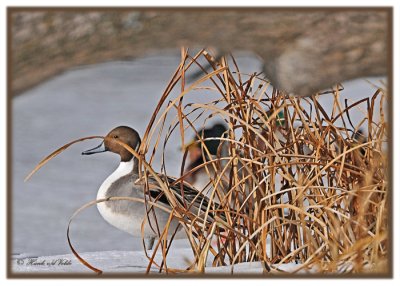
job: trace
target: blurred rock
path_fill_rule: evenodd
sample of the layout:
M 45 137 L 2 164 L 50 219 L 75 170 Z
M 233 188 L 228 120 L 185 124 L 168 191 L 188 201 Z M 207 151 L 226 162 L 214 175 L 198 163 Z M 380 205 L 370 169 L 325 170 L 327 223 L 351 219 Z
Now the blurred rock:
M 176 49 L 183 45 L 196 48 L 215 47 L 222 56 L 230 51 L 246 50 L 254 52 L 262 58 L 264 63 L 264 71 L 275 87 L 295 94 L 308 95 L 342 81 L 360 77 L 382 75 L 387 74 L 387 46 L 390 9 L 316 9 L 310 10 L 290 9 L 239 9 L 235 10 L 221 9 L 206 10 L 202 9 L 150 10 L 119 9 L 101 10 L 29 10 L 14 8 L 9 10 L 11 14 L 12 92 L 16 94 L 48 78 L 73 66 L 138 57 L 149 53 L 166 49 Z

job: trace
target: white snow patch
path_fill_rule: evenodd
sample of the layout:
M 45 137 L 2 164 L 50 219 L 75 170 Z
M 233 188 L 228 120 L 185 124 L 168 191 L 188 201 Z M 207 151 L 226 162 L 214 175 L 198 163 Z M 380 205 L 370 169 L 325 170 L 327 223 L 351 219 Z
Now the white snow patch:
M 149 261 L 146 257 L 144 251 L 114 251 L 92 252 L 80 253 L 81 257 L 93 266 L 103 271 L 104 274 L 109 273 L 146 273 L 147 266 Z M 13 257 L 12 264 L 12 272 L 18 273 L 95 273 L 86 267 L 77 260 L 73 254 L 64 254 L 66 255 L 45 256 L 34 258 L 29 258 L 22 256 Z M 241 263 L 231 266 L 212 267 L 212 257 L 208 256 L 205 272 L 207 274 L 263 274 L 263 267 L 260 262 L 253 262 Z M 167 263 L 168 267 L 173 268 L 185 269 L 193 259 L 192 249 L 186 248 L 180 248 L 169 252 L 167 259 Z M 292 263 L 282 264 L 277 268 L 281 271 L 290 272 L 295 270 L 301 265 Z M 161 262 L 162 258 L 160 250 L 156 255 L 155 261 Z M 159 273 L 158 268 L 153 266 L 150 273 Z M 278 273 L 278 271 L 273 271 L 273 273 Z M 307 273 L 303 270 L 301 273 Z

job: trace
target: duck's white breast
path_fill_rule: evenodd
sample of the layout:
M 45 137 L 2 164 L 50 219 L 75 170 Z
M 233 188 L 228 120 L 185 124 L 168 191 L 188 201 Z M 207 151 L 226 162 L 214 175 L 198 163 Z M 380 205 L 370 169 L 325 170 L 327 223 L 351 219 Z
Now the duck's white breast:
M 146 209 L 143 203 L 132 203 L 132 208 L 129 212 L 129 215 L 120 213 L 113 211 L 104 201 L 97 204 L 98 211 L 106 221 L 115 227 L 136 237 L 142 237 L 142 233 L 141 229 L 144 220 L 146 220 L 144 230 L 144 238 L 157 236 L 155 231 L 157 224 L 161 232 L 163 230 L 169 220 L 169 213 L 155 208 L 156 221 L 153 216 L 150 216 L 150 222 L 147 221 Z M 97 195 L 97 199 L 103 199 L 107 197 L 107 192 L 113 183 L 132 172 L 134 162 L 132 160 L 128 162 L 121 162 L 117 169 L 104 181 L 100 187 Z M 168 232 L 170 234 L 174 233 L 176 228 L 179 224 L 178 220 L 172 220 Z M 144 198 L 144 194 L 137 191 L 135 197 Z
M 138 216 L 128 216 L 123 214 L 119 214 L 114 212 L 107 206 L 105 202 L 101 202 L 97 204 L 98 210 L 104 219 L 109 223 L 115 227 L 123 231 L 127 232 L 136 237 L 141 237 L 141 233 L 140 230 L 143 219 L 143 212 L 141 212 L 141 208 L 138 209 Z M 120 162 L 118 167 L 101 185 L 97 194 L 97 199 L 102 199 L 106 198 L 107 191 L 113 183 L 122 177 L 129 174 L 133 168 L 133 160 L 127 162 Z

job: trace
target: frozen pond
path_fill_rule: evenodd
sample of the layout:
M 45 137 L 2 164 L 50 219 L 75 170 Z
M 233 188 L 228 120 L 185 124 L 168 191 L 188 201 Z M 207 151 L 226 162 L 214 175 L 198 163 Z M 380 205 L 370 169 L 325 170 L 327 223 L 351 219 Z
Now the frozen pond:
M 97 145 L 98 141 L 92 140 L 76 144 L 51 161 L 28 181 L 24 184 L 24 178 L 44 156 L 68 142 L 81 137 L 93 135 L 104 135 L 113 128 L 120 125 L 127 125 L 137 129 L 142 136 L 153 111 L 165 87 L 180 61 L 179 56 L 169 55 L 167 56 L 154 56 L 127 62 L 113 62 L 83 67 L 66 72 L 34 88 L 15 98 L 12 103 L 12 140 L 13 156 L 12 160 L 13 186 L 12 194 L 13 204 L 13 248 L 12 252 L 19 257 L 53 255 L 71 253 L 66 238 L 66 231 L 68 220 L 75 210 L 84 204 L 96 198 L 97 190 L 104 179 L 116 168 L 119 158 L 114 154 L 103 154 L 95 156 L 80 156 L 82 151 Z M 98 213 L 97 208 L 93 207 L 84 211 L 73 223 L 71 233 L 72 241 L 78 252 L 136 250 L 143 248 L 140 239 L 135 239 L 107 224 Z M 179 150 L 180 138 L 171 138 L 171 144 L 167 145 L 167 159 L 170 175 L 178 175 L 182 155 Z M 342 95 L 351 94 L 359 97 L 372 96 L 375 89 L 363 80 L 344 83 L 345 91 Z M 238 63 L 242 70 L 250 72 L 259 70 L 261 63 L 254 57 L 245 56 L 238 59 Z M 154 169 L 159 171 L 160 163 L 154 162 Z

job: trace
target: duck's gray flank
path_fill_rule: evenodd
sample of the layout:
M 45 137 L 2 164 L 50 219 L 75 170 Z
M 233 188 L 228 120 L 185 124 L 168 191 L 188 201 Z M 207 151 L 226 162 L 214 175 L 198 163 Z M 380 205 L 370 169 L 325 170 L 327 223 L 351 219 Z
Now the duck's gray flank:
M 135 180 L 139 177 L 132 172 L 120 178 L 111 184 L 109 188 L 106 192 L 105 197 L 135 197 L 139 198 L 143 197 L 143 191 L 138 189 L 134 187 Z M 108 201 L 104 202 L 106 205 L 112 212 L 127 215 L 133 215 L 138 213 L 138 203 L 127 201 L 122 200 L 120 201 Z
M 144 198 L 144 191 L 145 193 L 144 185 L 136 184 L 140 176 L 134 172 L 131 172 L 112 183 L 106 192 L 105 197 L 131 197 Z M 198 193 L 194 191 L 184 184 L 184 197 L 181 196 L 179 183 L 173 186 L 170 185 L 176 181 L 172 178 L 168 178 L 169 187 L 176 190 L 175 194 L 178 201 L 183 205 L 185 200 L 187 206 L 192 205 L 192 207 L 206 211 L 209 201 L 205 196 L 198 196 Z M 137 214 L 139 208 L 143 212 L 144 205 L 129 201 L 122 201 L 108 201 L 104 202 L 106 205 L 112 212 L 127 215 L 132 215 Z M 161 190 L 157 188 L 158 189 L 150 189 L 149 192 L 150 196 L 158 202 L 169 205 L 168 200 Z M 148 178 L 150 184 L 154 185 L 158 183 L 152 177 Z

